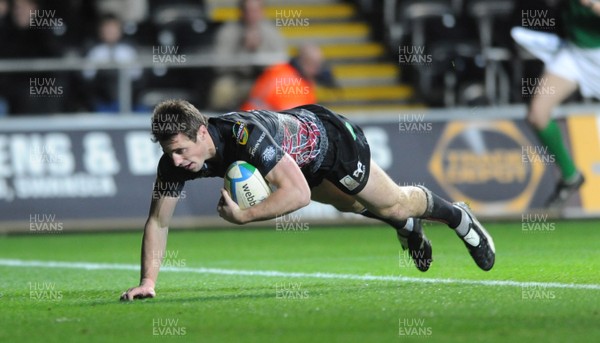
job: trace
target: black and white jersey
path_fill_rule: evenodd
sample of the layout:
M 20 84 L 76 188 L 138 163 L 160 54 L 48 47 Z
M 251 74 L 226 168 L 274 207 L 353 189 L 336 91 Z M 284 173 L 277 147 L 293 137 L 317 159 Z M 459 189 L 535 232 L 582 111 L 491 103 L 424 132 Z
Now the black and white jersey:
M 165 154 L 160 159 L 157 172 L 159 181 L 164 182 L 177 183 L 179 191 L 183 188 L 184 181 L 205 177 L 224 177 L 226 170 L 230 164 L 238 160 L 243 160 L 255 166 L 265 177 L 281 159 L 285 153 L 289 154 L 306 176 L 318 170 L 328 149 L 328 140 L 324 125 L 317 115 L 308 109 L 320 109 L 320 106 L 311 105 L 297 107 L 289 110 L 278 112 L 263 110 L 255 110 L 244 112 L 233 112 L 209 118 L 208 131 L 214 143 L 216 150 L 215 157 L 205 161 L 204 166 L 197 172 L 189 171 L 175 166 L 171 158 Z M 167 187 L 172 190 L 173 186 Z

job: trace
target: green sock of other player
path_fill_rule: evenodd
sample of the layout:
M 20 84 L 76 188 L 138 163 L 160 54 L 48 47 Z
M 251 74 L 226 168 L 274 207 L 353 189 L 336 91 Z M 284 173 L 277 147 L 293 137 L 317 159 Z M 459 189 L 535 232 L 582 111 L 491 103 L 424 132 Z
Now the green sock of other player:
M 555 120 L 551 120 L 543 130 L 536 130 L 538 136 L 543 145 L 548 146 L 548 153 L 554 155 L 557 163 L 561 171 L 562 177 L 567 183 L 577 176 L 577 169 L 572 159 L 563 142 L 563 139 L 561 131 Z

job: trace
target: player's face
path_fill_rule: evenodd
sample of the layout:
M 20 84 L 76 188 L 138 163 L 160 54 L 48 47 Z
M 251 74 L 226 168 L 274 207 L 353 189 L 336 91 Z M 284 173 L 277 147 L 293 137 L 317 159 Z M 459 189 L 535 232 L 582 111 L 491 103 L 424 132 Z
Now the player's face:
M 160 142 L 164 153 L 171 157 L 175 166 L 194 172 L 198 172 L 204 164 L 204 161 L 210 157 L 210 153 L 209 148 L 204 136 L 199 132 L 196 142 L 192 141 L 188 137 L 181 133 L 176 136 L 169 142 Z

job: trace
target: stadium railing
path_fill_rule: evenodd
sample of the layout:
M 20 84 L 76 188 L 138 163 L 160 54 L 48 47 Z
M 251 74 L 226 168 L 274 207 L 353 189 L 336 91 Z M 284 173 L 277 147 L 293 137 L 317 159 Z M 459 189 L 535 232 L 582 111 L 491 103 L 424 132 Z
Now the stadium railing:
M 285 61 L 285 57 L 270 53 L 266 54 L 241 54 L 234 56 L 226 56 L 210 53 L 202 53 L 198 54 L 185 54 L 185 63 L 175 61 L 167 62 L 159 62 L 150 54 L 141 54 L 135 63 L 93 63 L 84 58 L 78 57 L 27 59 L 10 59 L 0 60 L 0 73 L 31 72 L 83 71 L 90 70 L 118 70 L 119 114 L 126 115 L 132 113 L 132 83 L 131 76 L 128 71 L 141 68 L 148 69 L 155 68 L 178 69 L 184 68 L 229 67 L 254 66 L 259 67 L 267 66 Z

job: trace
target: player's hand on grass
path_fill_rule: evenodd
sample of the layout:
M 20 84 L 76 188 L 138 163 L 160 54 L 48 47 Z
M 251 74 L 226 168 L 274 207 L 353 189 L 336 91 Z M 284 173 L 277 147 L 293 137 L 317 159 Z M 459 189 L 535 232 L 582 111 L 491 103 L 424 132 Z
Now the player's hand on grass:
M 225 189 L 221 189 L 221 198 L 218 203 L 217 210 L 220 216 L 224 219 L 232 223 L 239 224 L 243 224 L 247 222 L 244 215 L 243 211 L 231 198 L 229 194 Z
M 143 282 L 139 286 L 135 287 L 129 289 L 121 295 L 120 300 L 123 301 L 131 301 L 135 299 L 154 298 L 156 295 L 154 288 L 153 282 Z

